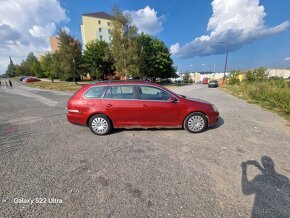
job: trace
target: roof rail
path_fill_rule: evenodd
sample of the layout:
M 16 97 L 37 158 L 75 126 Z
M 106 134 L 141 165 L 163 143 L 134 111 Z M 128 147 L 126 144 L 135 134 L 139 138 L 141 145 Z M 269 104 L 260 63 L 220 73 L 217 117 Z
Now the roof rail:
M 99 81 L 95 83 L 105 83 L 120 82 L 145 82 L 150 83 L 150 81 L 142 80 L 102 80 L 104 81 Z

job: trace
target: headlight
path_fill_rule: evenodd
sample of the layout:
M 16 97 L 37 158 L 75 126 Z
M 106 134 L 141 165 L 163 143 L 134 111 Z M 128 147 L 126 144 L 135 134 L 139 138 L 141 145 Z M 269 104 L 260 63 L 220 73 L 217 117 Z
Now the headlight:
M 212 103 L 212 107 L 214 111 L 218 113 L 219 112 L 217 107 L 213 104 Z

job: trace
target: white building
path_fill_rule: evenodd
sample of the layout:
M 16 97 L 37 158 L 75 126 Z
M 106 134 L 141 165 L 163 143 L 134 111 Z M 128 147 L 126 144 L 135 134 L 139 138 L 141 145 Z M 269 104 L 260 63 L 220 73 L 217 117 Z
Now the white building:
M 290 70 L 288 69 L 273 69 L 269 68 L 268 71 L 269 77 L 278 76 L 276 77 L 281 77 L 285 79 L 289 78 L 290 76 Z

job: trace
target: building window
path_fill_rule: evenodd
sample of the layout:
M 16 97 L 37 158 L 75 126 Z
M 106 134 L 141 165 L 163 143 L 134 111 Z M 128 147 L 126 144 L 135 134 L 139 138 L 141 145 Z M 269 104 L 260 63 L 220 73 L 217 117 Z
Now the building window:
M 110 22 L 107 22 L 108 26 L 110 26 Z
M 102 32 L 102 28 L 99 28 L 99 32 Z
M 102 34 L 101 36 L 100 34 L 100 40 L 104 39 L 103 38 Z
M 109 35 L 109 39 L 111 42 L 111 37 Z
M 98 24 L 101 24 L 101 22 L 102 21 L 98 20 Z
M 111 30 L 109 29 L 108 28 L 108 33 L 111 34 Z

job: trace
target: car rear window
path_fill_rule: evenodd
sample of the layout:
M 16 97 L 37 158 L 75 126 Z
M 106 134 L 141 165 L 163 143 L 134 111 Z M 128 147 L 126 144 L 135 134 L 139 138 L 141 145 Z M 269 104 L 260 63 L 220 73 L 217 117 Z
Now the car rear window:
M 87 98 L 100 98 L 102 93 L 104 89 L 104 86 L 97 86 L 92 88 L 91 88 L 86 92 L 84 96 Z

